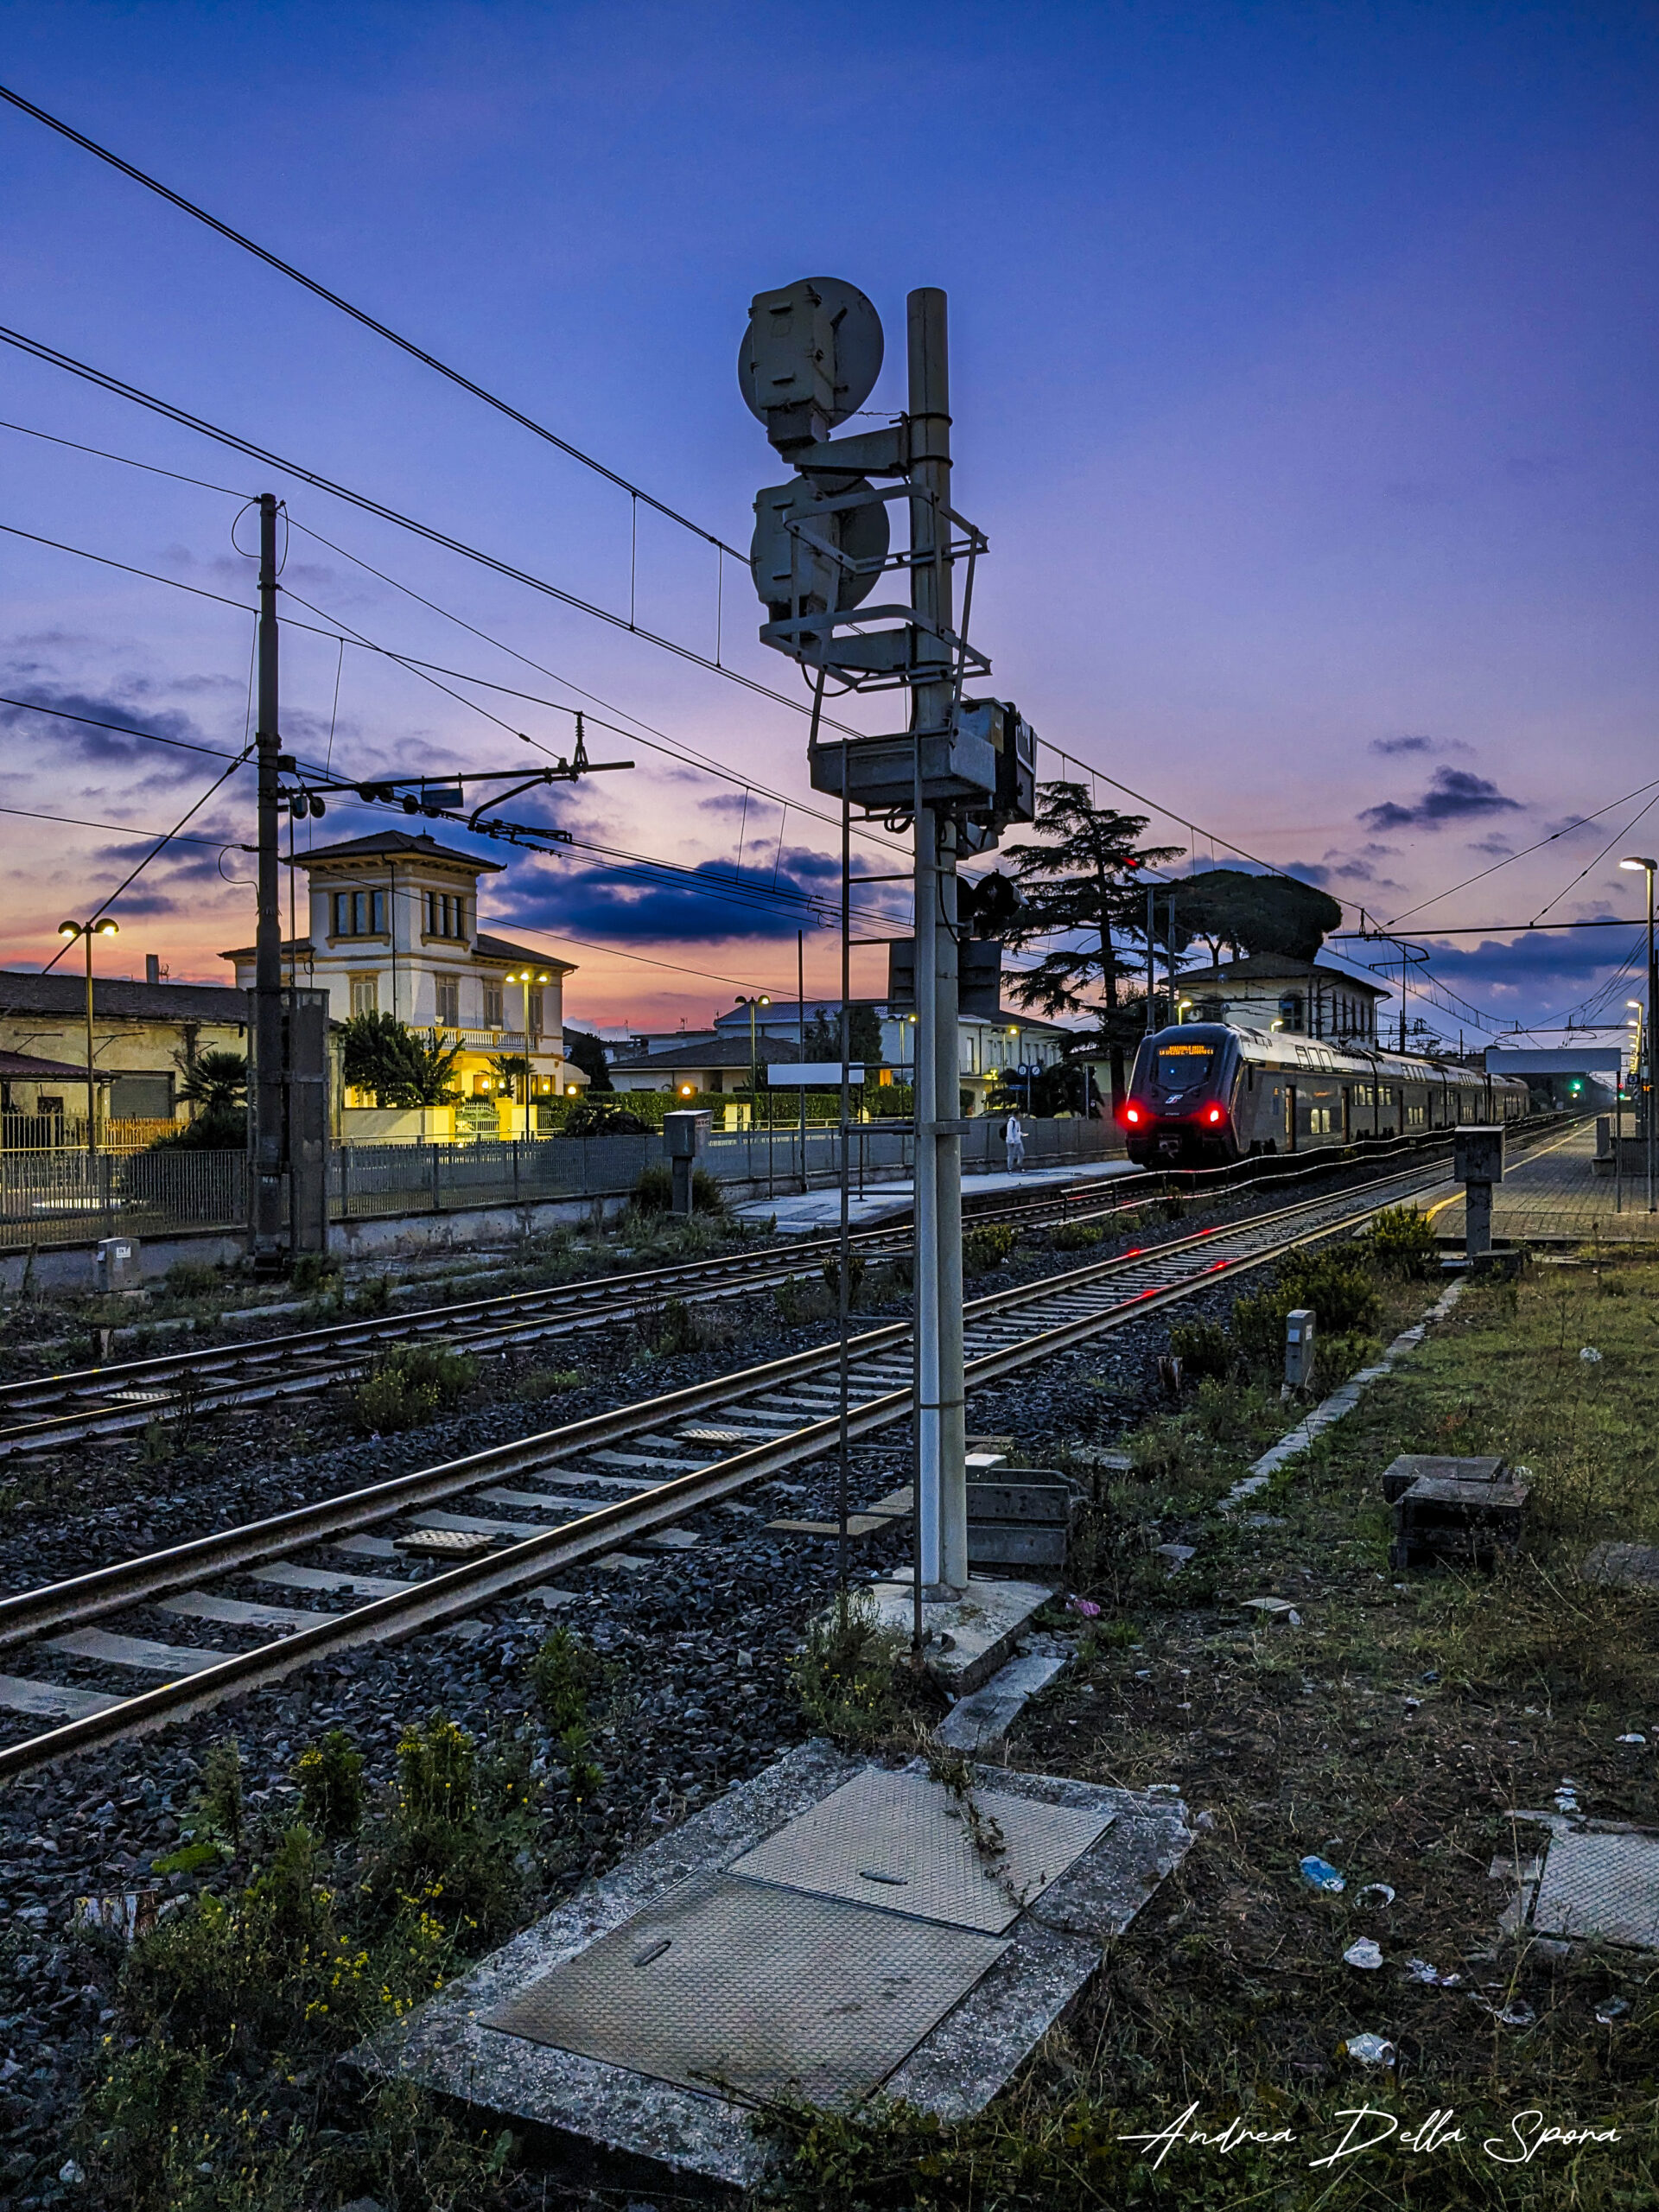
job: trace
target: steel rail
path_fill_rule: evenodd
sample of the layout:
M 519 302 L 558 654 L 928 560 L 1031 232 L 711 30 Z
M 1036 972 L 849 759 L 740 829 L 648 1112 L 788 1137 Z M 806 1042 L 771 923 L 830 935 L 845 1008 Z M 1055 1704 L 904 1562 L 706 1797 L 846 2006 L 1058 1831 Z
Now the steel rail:
M 143 1734 L 216 1704 L 229 1694 L 282 1679 L 326 1653 L 408 1638 L 538 1582 L 550 1572 L 584 1564 L 632 1538 L 652 1535 L 767 1475 L 821 1455 L 838 1433 L 839 1417 L 831 1414 L 616 1503 L 303 1630 L 1 1750 L 0 1782 L 110 1742 Z M 515 1459 L 542 1465 L 586 1447 L 622 1420 L 636 1432 L 712 1402 L 731 1402 L 830 1363 L 839 1350 L 822 1347 L 609 1414 L 309 1508 L 3 1601 L 3 1641 L 40 1633 L 41 1627 L 116 1610 L 189 1580 L 274 1554 L 486 1479 Z M 1072 1318 L 972 1358 L 966 1373 L 974 1386 L 995 1380 L 1185 1300 L 1198 1291 L 1358 1225 L 1385 1203 L 1374 1185 L 1132 1253 L 970 1303 L 971 1319 L 1055 1299 L 1116 1273 L 1217 1247 L 1216 1239 L 1251 1239 L 1256 1247 L 1224 1255 L 1166 1286 L 1144 1288 L 1096 1313 Z M 912 1394 L 908 1385 L 884 1392 L 851 1410 L 849 1433 L 857 1439 L 909 1416 Z M 861 1357 L 908 1338 L 909 1324 L 899 1322 L 856 1340 Z M 1377 1179 L 1390 1185 L 1442 1179 L 1427 1172 Z
M 203 1378 L 193 1410 L 303 1395 L 361 1374 L 360 1358 L 380 1346 L 455 1331 L 480 1332 L 457 1350 L 490 1351 L 554 1332 L 605 1325 L 664 1295 L 690 1293 L 695 1303 L 774 1286 L 837 1249 L 836 1238 L 826 1235 L 739 1252 L 423 1307 L 397 1315 L 365 1316 L 226 1344 L 172 1351 L 128 1361 L 16 1379 L 0 1385 L 0 1459 L 73 1441 L 79 1437 L 127 1433 L 181 1410 L 181 1385 Z M 970 1216 L 970 1224 L 997 1220 L 1086 1220 L 1135 1209 L 1135 1202 L 1092 1208 L 1071 1203 L 1077 1185 L 1066 1185 L 1050 1196 L 1013 1207 L 988 1207 Z M 910 1226 L 880 1224 L 855 1233 L 861 1248 L 903 1254 L 912 1240 Z M 110 1398 L 134 1389 L 167 1392 L 118 1410 L 63 1402 Z M 321 1357 L 327 1364 L 264 1380 L 255 1379 L 261 1370 Z

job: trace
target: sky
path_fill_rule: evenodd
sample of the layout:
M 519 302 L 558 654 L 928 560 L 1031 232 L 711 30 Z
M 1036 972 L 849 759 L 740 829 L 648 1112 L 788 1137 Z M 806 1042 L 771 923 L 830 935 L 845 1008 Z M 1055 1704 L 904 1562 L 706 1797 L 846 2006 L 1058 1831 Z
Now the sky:
M 590 755 L 636 766 L 515 800 L 512 816 L 571 835 L 556 854 L 507 853 L 480 906 L 492 925 L 573 962 L 566 1016 L 590 1024 L 701 1025 L 746 989 L 791 996 L 803 922 L 808 1000 L 836 992 L 837 825 L 808 785 L 801 673 L 761 644 L 747 569 L 707 542 L 747 550 L 754 493 L 784 473 L 737 391 L 734 360 L 751 295 L 808 274 L 843 276 L 871 296 L 888 334 L 872 415 L 903 405 L 905 294 L 929 283 L 950 294 L 955 500 L 989 536 L 974 588 L 973 638 L 1044 742 L 1043 774 L 1081 774 L 1201 868 L 1243 855 L 1301 874 L 1428 949 L 1443 1036 L 1624 1014 L 1642 933 L 1636 925 L 1515 938 L 1528 920 L 1639 917 L 1643 885 L 1617 859 L 1659 849 L 1654 370 L 1657 18 L 1649 8 L 1548 5 L 845 6 L 823 15 L 741 6 L 0 4 L 4 82 L 416 341 L 697 525 L 685 531 L 22 113 L 0 108 L 0 226 L 9 327 L 530 574 L 615 618 L 605 622 L 12 348 L 0 345 L 2 691 L 0 963 L 33 969 L 57 951 L 56 922 L 102 899 L 191 807 L 189 827 L 118 899 L 108 971 L 229 982 L 220 952 L 251 936 L 252 775 L 211 785 L 248 731 L 256 494 L 284 499 L 283 730 L 302 760 L 354 775 L 520 769 L 569 750 L 582 707 Z M 404 819 L 340 800 L 297 832 L 302 849 Z M 902 887 L 859 893 L 863 934 L 903 925 Z M 855 841 L 860 874 L 902 868 L 901 849 L 875 828 Z M 885 956 L 855 952 L 855 991 L 880 995 Z M 898 726 L 890 699 L 848 710 L 861 728 Z M 56 438 L 202 480 L 181 482 L 49 442 Z M 457 672 L 426 681 L 385 650 Z

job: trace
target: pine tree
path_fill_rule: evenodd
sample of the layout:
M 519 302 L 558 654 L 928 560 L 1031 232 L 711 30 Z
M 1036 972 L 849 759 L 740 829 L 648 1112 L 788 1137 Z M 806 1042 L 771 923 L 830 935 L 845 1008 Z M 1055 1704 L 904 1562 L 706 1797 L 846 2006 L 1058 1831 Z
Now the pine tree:
M 1144 970 L 1145 962 L 1120 950 L 1116 935 L 1145 938 L 1143 869 L 1179 857 L 1183 847 L 1150 848 L 1138 843 L 1149 819 L 1095 805 L 1084 785 L 1060 780 L 1040 786 L 1035 828 L 1043 842 L 1010 849 L 1006 855 L 1016 875 L 1022 908 L 1009 925 L 1006 942 L 1019 947 L 1041 940 L 1047 945 L 1036 968 L 1009 980 L 1009 994 L 1027 1007 L 1036 1005 L 1046 1014 L 1089 1012 L 1098 1020 L 1100 1041 L 1110 1058 L 1114 1114 L 1124 1097 L 1126 1048 L 1141 1021 L 1123 1004 L 1122 987 L 1126 976 Z

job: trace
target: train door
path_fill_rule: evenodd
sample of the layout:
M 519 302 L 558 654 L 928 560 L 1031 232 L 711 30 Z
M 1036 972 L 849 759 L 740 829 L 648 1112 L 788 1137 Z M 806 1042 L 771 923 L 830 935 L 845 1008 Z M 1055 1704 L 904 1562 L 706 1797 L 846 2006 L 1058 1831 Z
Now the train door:
M 1286 1086 L 1285 1135 L 1287 1150 L 1294 1152 L 1298 1148 L 1297 1138 L 1298 1122 L 1298 1086 L 1292 1082 Z
M 1351 1142 L 1352 1136 L 1352 1085 L 1344 1084 L 1341 1087 L 1342 1136 L 1344 1144 Z

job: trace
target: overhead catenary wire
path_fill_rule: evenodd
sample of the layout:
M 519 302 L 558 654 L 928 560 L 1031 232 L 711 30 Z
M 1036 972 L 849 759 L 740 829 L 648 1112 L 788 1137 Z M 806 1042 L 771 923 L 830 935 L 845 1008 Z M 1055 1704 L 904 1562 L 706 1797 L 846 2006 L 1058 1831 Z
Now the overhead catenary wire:
M 708 530 L 402 334 L 156 178 L 9 87 L 0 86 L 0 98 L 162 199 L 524 429 L 681 527 L 724 555 L 742 560 L 745 556 Z

